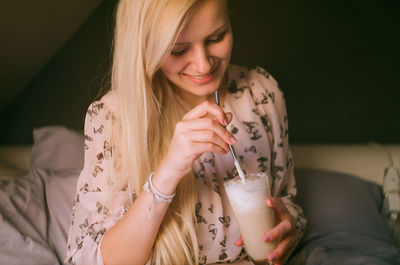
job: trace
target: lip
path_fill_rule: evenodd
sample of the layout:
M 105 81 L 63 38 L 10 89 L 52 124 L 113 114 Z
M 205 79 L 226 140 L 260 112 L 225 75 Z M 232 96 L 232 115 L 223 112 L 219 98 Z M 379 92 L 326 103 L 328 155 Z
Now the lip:
M 197 75 L 195 76 L 183 73 L 184 76 L 194 83 L 201 85 L 207 84 L 208 83 L 214 78 L 217 68 L 218 70 L 218 65 L 213 71 L 208 74 L 204 75 Z

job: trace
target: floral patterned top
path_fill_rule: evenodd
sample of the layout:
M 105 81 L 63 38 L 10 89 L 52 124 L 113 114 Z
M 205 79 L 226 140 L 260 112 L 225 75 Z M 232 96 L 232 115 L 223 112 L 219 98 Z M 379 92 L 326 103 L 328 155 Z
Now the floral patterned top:
M 228 69 L 228 94 L 223 109 L 233 113 L 233 120 L 227 127 L 239 141 L 235 146 L 235 150 L 246 173 L 262 171 L 267 172 L 272 183 L 271 194 L 282 198 L 288 210 L 297 220 L 296 227 L 303 232 L 306 222 L 300 207 L 293 203 L 292 199 L 296 194 L 296 187 L 293 169 L 293 163 L 288 141 L 288 123 L 284 95 L 271 75 L 259 67 L 249 69 L 232 65 Z M 136 196 L 131 189 L 111 191 L 110 187 L 114 180 L 110 145 L 113 123 L 115 121 L 114 110 L 116 106 L 112 93 L 108 93 L 99 101 L 92 103 L 87 112 L 85 123 L 85 163 L 77 184 L 77 192 L 72 214 L 72 223 L 69 231 L 67 261 L 71 264 L 103 264 L 100 246 L 101 241 L 106 231 L 124 215 Z M 193 169 L 198 183 L 198 202 L 196 206 L 197 231 L 200 248 L 200 264 L 251 264 L 243 247 L 237 247 L 233 244 L 239 236 L 239 230 L 222 183 L 238 175 L 231 154 L 204 153 L 196 161 Z

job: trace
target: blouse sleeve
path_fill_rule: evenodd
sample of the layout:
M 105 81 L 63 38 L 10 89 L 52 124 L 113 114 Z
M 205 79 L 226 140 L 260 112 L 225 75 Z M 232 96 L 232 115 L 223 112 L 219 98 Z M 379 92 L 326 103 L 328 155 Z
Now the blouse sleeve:
M 257 109 L 264 125 L 265 129 L 270 136 L 270 146 L 272 147 L 271 154 L 272 159 L 271 164 L 271 173 L 273 181 L 273 185 L 271 191 L 273 196 L 277 196 L 281 198 L 290 214 L 296 219 L 296 228 L 303 233 L 307 222 L 303 214 L 301 207 L 294 203 L 293 200 L 297 193 L 297 188 L 294 173 L 294 167 L 291 150 L 289 145 L 288 126 L 288 121 L 284 93 L 279 87 L 277 82 L 270 74 L 260 67 L 257 67 L 250 71 L 251 82 L 253 87 L 252 92 L 256 102 Z
M 122 217 L 130 206 L 132 202 L 132 197 L 130 192 L 125 189 L 117 190 L 111 189 L 114 182 L 113 163 L 111 158 L 112 152 L 110 144 L 113 131 L 113 125 L 115 118 L 104 97 L 103 99 L 90 105 L 86 114 L 84 134 L 85 140 L 85 159 L 84 166 L 77 183 L 77 191 L 72 212 L 72 219 L 68 239 L 66 264 L 103 264 L 100 248 L 100 244 L 106 231 Z

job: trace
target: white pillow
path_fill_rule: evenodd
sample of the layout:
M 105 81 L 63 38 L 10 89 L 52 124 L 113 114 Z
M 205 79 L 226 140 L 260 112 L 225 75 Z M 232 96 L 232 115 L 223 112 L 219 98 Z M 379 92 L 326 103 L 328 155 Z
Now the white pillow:
M 29 172 L 31 151 L 32 145 L 6 145 L 4 146 L 0 146 L 0 161 L 3 161 L 16 168 L 23 170 L 25 172 Z
M 386 153 L 385 150 L 393 156 L 394 163 L 396 166 L 395 154 L 400 152 L 400 145 L 386 146 L 379 146 L 371 144 L 355 144 L 351 145 L 341 144 L 300 144 L 298 145 L 291 145 L 294 161 L 295 168 L 304 168 L 334 171 L 354 175 L 358 177 L 375 183 L 381 185 L 383 180 L 384 172 L 385 168 L 389 166 L 390 162 Z
M 20 176 L 26 173 L 25 171 L 13 166 L 6 162 L 0 160 L 0 180 L 2 180 L 11 179 L 9 178 Z

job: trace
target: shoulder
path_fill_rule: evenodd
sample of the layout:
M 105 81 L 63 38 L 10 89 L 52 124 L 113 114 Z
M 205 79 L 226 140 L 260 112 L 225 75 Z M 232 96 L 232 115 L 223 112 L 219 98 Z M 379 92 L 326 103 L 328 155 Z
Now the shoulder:
M 91 103 L 88 108 L 86 113 L 84 130 L 85 144 L 85 150 L 91 149 L 99 144 L 103 145 L 107 145 L 111 138 L 116 120 L 115 112 L 116 106 L 115 98 L 113 92 L 109 92 L 99 99 Z M 107 139 L 107 144 L 105 143 L 105 139 Z
M 245 82 L 248 83 L 245 85 L 252 85 L 262 83 L 269 86 L 273 87 L 279 90 L 281 90 L 278 85 L 278 82 L 274 78 L 268 71 L 263 68 L 259 66 L 251 67 L 247 67 L 235 65 L 229 65 L 228 70 L 228 80 L 233 81 L 238 84 Z
M 251 95 L 256 98 L 265 97 L 266 94 L 278 94 L 283 96 L 283 92 L 280 88 L 277 81 L 274 78 L 268 71 L 263 68 L 258 66 L 252 67 L 246 67 L 234 65 L 230 65 L 228 69 L 228 93 L 234 93 L 237 91 L 242 91 L 249 88 Z
M 277 86 L 278 84 L 276 80 L 274 78 L 268 71 L 263 68 L 259 66 L 255 66 L 255 67 L 248 68 L 250 80 L 259 80 L 271 84 L 269 85 L 273 85 Z
M 90 123 L 102 120 L 106 120 L 112 122 L 112 123 L 115 121 L 116 105 L 117 107 L 115 95 L 112 91 L 110 91 L 107 93 L 98 100 L 95 101 L 90 104 L 87 110 L 86 117 L 86 123 Z

